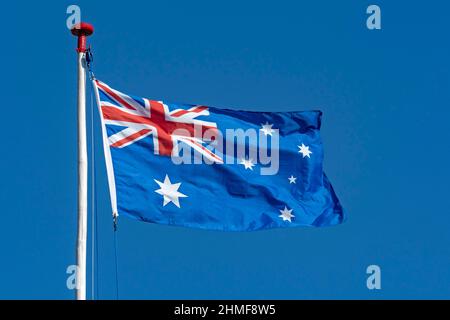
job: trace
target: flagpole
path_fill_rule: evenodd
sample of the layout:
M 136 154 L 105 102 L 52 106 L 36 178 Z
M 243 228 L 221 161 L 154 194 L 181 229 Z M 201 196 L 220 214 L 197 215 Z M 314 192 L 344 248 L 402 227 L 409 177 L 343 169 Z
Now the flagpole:
M 90 24 L 81 22 L 73 27 L 71 31 L 73 35 L 78 37 L 78 45 L 77 49 L 78 59 L 78 222 L 76 254 L 77 267 L 76 282 L 76 300 L 86 300 L 86 258 L 87 236 L 87 176 L 88 172 L 87 153 L 86 124 L 86 74 L 85 69 L 86 63 L 85 59 L 86 47 L 86 37 L 90 36 L 93 32 L 93 28 Z

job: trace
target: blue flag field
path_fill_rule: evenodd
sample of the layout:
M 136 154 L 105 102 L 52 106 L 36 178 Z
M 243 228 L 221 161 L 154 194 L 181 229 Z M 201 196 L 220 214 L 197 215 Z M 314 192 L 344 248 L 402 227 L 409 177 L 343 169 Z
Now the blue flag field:
M 93 81 L 102 122 L 103 140 L 111 199 L 114 214 L 153 223 L 225 231 L 250 231 L 274 228 L 307 226 L 320 227 L 341 224 L 344 220 L 344 211 L 323 169 L 324 152 L 320 136 L 321 111 L 283 112 L 251 112 L 216 108 L 197 105 L 177 104 L 137 97 L 123 93 L 98 80 Z

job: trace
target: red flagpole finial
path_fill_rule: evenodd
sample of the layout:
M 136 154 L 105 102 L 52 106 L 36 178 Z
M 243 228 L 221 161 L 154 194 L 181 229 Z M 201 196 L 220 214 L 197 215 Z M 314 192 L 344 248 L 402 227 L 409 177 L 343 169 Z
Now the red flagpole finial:
M 78 43 L 77 52 L 86 52 L 86 37 L 87 37 L 93 34 L 94 30 L 93 26 L 88 23 L 82 22 L 77 24 L 70 30 L 73 35 L 78 37 Z

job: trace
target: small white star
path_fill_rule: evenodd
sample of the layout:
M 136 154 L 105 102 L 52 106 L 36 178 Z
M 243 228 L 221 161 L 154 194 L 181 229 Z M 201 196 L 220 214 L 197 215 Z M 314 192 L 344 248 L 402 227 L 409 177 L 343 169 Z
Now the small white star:
M 187 196 L 179 192 L 178 193 L 179 186 L 180 188 L 181 183 L 178 183 L 172 184 L 167 174 L 166 174 L 164 182 L 161 182 L 155 179 L 154 180 L 160 187 L 160 189 L 154 191 L 157 193 L 161 195 L 163 195 L 164 201 L 163 206 L 165 206 L 169 203 L 171 202 L 180 209 L 179 197 L 183 198 Z
M 292 176 L 288 178 L 290 184 L 296 184 L 296 182 L 297 178 L 292 175 L 290 175 Z
M 240 163 L 240 164 L 244 165 L 244 166 L 246 170 L 248 169 L 253 170 L 253 166 L 254 166 L 256 165 L 252 163 L 253 159 L 249 158 L 251 159 L 245 160 L 247 159 L 242 159 Z
M 261 124 L 262 128 L 260 129 L 265 135 L 265 136 L 269 135 L 272 136 L 272 134 L 274 131 L 272 128 L 273 124 L 269 124 L 267 121 L 266 124 Z
M 305 146 L 302 142 L 302 145 L 297 147 L 300 149 L 299 152 L 300 153 L 303 155 L 303 158 L 307 157 L 310 158 L 310 156 L 312 153 L 313 152 L 309 150 L 309 146 Z
M 292 222 L 291 219 L 295 217 L 292 213 L 293 209 L 288 210 L 286 206 L 285 206 L 284 210 L 280 210 L 281 215 L 278 216 L 284 220 L 282 221 L 287 221 Z

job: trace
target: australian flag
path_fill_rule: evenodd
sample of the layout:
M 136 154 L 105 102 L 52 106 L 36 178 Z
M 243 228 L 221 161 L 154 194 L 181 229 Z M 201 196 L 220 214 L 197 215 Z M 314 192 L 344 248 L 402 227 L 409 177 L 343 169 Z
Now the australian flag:
M 157 101 L 125 94 L 98 80 L 93 80 L 102 123 L 104 149 L 112 206 L 115 215 L 121 215 L 146 222 L 224 231 L 250 231 L 274 228 L 309 226 L 319 227 L 340 224 L 344 219 L 343 209 L 323 169 L 323 148 L 320 136 L 321 111 L 287 112 L 251 112 Z

